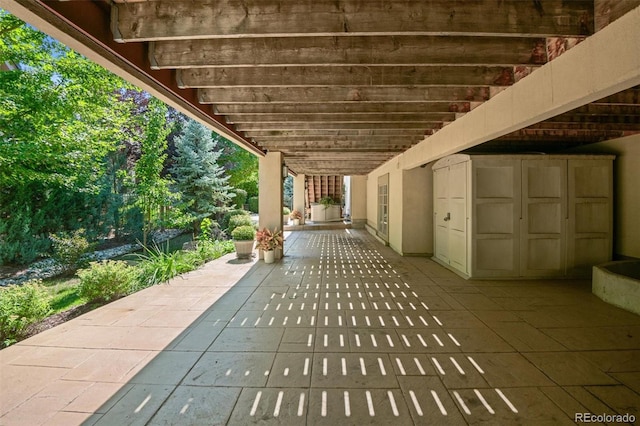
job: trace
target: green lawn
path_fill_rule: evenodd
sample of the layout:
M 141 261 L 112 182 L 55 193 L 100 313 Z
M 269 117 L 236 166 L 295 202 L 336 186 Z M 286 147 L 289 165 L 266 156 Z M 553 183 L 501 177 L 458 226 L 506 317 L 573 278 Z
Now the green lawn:
M 85 304 L 87 301 L 79 296 L 77 292 L 77 287 L 80 281 L 77 277 L 73 277 L 46 279 L 43 284 L 50 296 L 51 314 L 54 314 L 65 311 L 74 307 Z

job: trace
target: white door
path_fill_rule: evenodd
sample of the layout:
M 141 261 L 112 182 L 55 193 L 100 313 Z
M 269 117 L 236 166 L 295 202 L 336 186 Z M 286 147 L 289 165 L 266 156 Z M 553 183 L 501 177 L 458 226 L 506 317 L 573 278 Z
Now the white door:
M 449 167 L 445 167 L 434 170 L 434 212 L 435 238 L 434 251 L 435 257 L 446 264 L 449 264 L 449 220 L 451 218 L 446 216 L 449 211 L 448 186 Z
M 383 240 L 388 242 L 388 233 L 389 211 L 389 205 L 388 201 L 389 195 L 389 175 L 386 174 L 378 178 L 378 212 L 377 235 L 383 239 Z
M 566 196 L 567 186 L 567 160 L 522 160 L 522 209 L 521 244 L 521 275 L 531 277 L 564 275 L 566 266 L 566 234 L 567 212 Z
M 435 240 L 435 257 L 443 262 L 448 264 L 466 274 L 468 261 L 467 257 L 467 194 L 468 190 L 467 175 L 468 162 L 465 162 L 434 170 L 435 204 L 434 208 Z

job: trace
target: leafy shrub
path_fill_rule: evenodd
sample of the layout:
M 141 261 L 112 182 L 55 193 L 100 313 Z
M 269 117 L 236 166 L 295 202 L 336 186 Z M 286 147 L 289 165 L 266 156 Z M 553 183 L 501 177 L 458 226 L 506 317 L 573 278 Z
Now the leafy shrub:
M 169 252 L 168 249 L 164 250 L 157 246 L 149 248 L 145 248 L 145 254 L 138 254 L 140 261 L 137 266 L 139 272 L 136 290 L 144 288 L 168 281 L 172 278 L 182 273 L 195 269 L 203 263 L 199 258 L 191 253 L 181 251 Z
M 253 228 L 253 222 L 250 216 L 246 215 L 238 215 L 236 216 L 232 216 L 229 222 L 228 230 L 232 233 L 234 229 L 240 226 L 252 226 Z
M 235 188 L 237 189 L 234 189 L 235 194 L 236 194 L 232 201 L 236 206 L 238 209 L 242 209 L 247 200 L 247 193 L 248 192 L 243 189 Z
M 202 241 L 207 241 L 211 239 L 211 237 L 213 222 L 210 218 L 205 218 L 201 221 L 200 226 L 200 232 L 199 239 Z
M 286 216 L 290 215 L 291 211 L 288 207 L 283 207 L 283 216 L 285 216 L 286 214 Z
M 222 256 L 235 250 L 234 245 L 232 241 L 226 240 L 228 241 L 209 241 L 199 242 L 197 249 L 195 253 L 203 263 L 212 260 L 216 259 Z
M 245 216 L 250 214 L 251 213 L 247 211 L 242 209 L 236 209 L 226 212 L 220 224 L 221 228 L 227 230 L 229 227 L 229 222 L 231 218 L 231 217 L 241 215 L 246 215 Z
M 234 229 L 231 233 L 233 240 L 254 240 L 256 232 L 254 226 L 242 225 L 244 226 L 239 226 Z
M 53 244 L 53 253 L 52 257 L 61 264 L 70 267 L 75 266 L 79 264 L 82 256 L 90 250 L 92 246 L 83 235 L 85 231 L 84 229 L 78 229 L 71 234 L 67 233 L 51 234 L 50 238 Z
M 89 268 L 78 271 L 77 274 L 80 279 L 80 283 L 78 287 L 79 295 L 89 301 L 109 301 L 126 295 L 130 293 L 136 277 L 136 270 L 123 261 L 116 261 L 108 260 L 103 262 L 91 262 Z
M 28 326 L 45 318 L 50 311 L 49 297 L 40 280 L 33 280 L 21 285 L 12 285 L 4 289 L 0 289 L 0 343 L 4 346 L 8 346 L 16 342 L 19 338 L 23 337 Z
M 255 196 L 251 197 L 249 197 L 247 201 L 249 210 L 250 211 L 254 213 L 258 213 L 259 211 L 259 197 Z

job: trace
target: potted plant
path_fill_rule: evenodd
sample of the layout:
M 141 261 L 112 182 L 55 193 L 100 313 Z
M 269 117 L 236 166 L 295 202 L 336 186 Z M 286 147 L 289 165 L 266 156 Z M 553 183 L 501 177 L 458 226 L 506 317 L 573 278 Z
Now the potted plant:
M 285 206 L 284 208 L 283 206 L 283 224 L 288 224 L 289 218 L 291 212 L 289 208 Z
M 256 235 L 257 245 L 258 249 L 262 250 L 264 255 L 264 259 L 265 263 L 273 263 L 275 259 L 275 248 L 283 248 L 283 241 L 282 232 L 276 230 L 272 231 L 267 228 L 263 228 L 262 230 L 257 231 Z
M 236 250 L 237 256 L 238 259 L 246 258 L 250 258 L 252 254 L 254 245 L 254 240 L 256 233 L 254 226 L 244 225 L 235 228 L 232 232 L 232 236 Z
M 298 226 L 300 223 L 301 218 L 302 220 L 302 215 L 300 211 L 296 209 L 294 209 L 291 213 L 289 217 L 292 220 L 293 224 L 293 225 Z

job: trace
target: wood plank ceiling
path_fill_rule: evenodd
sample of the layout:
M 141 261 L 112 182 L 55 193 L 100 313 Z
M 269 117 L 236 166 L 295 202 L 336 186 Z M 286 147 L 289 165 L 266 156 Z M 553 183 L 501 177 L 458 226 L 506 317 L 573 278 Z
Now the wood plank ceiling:
M 575 0 L 236 0 L 168 1 L 117 0 L 102 2 L 110 8 L 111 35 L 116 42 L 144 46 L 150 70 L 170 70 L 179 90 L 195 90 L 199 103 L 258 149 L 283 151 L 286 163 L 293 172 L 309 174 L 366 174 L 524 77 L 640 3 L 639 1 Z M 613 138 L 640 131 L 639 89 L 633 89 L 507 135 L 486 145 L 489 150 L 522 149 L 546 151 Z

